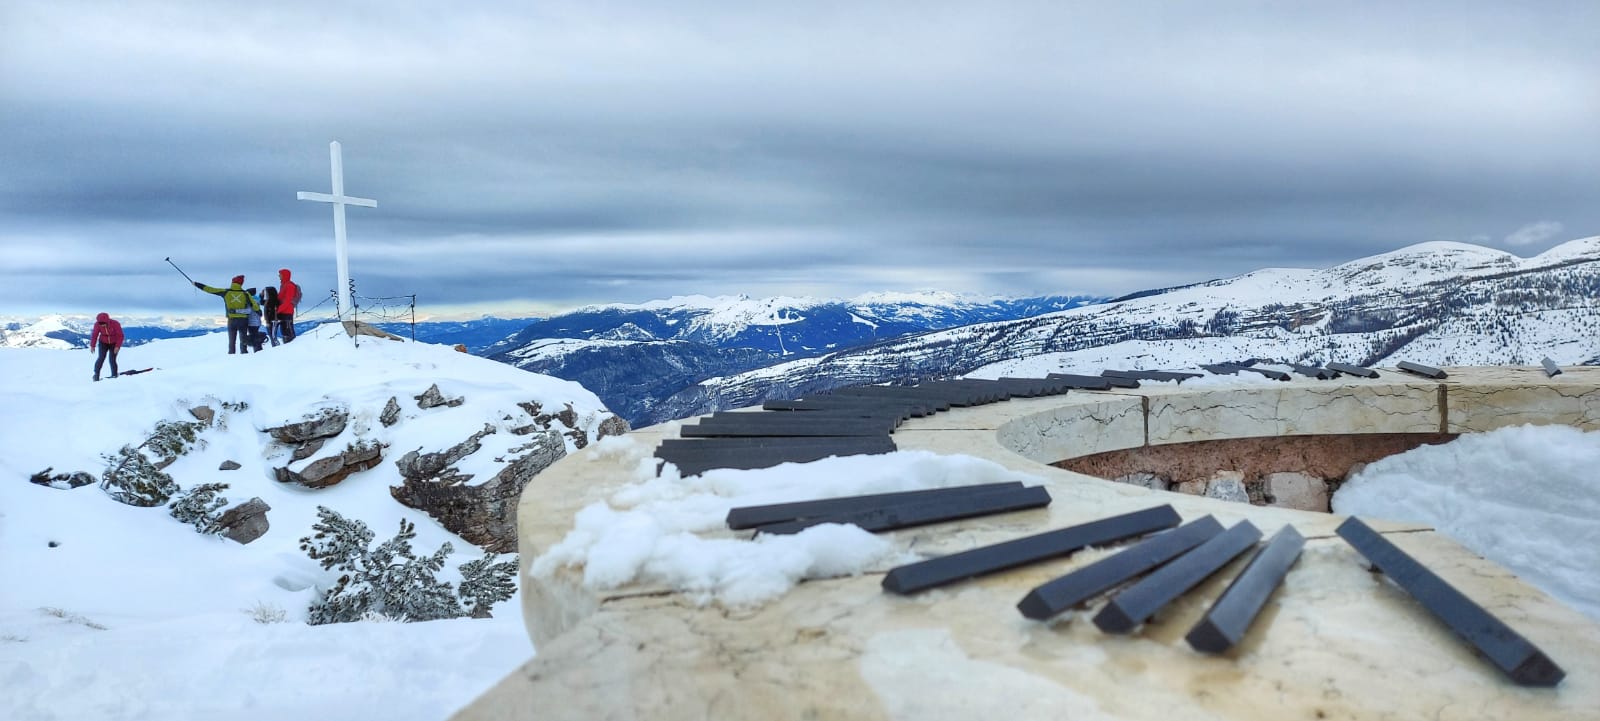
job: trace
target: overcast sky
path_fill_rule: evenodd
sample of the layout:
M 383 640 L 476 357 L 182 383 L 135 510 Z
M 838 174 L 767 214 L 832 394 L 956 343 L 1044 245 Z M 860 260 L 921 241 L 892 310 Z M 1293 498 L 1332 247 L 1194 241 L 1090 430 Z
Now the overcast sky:
M 258 286 L 289 266 L 315 302 L 336 286 L 330 206 L 295 200 L 296 190 L 329 192 L 328 141 L 343 143 L 346 192 L 380 204 L 348 210 L 351 272 L 359 296 L 417 295 L 423 309 L 509 313 L 694 294 L 851 296 L 865 291 L 930 289 L 989 294 L 1116 294 L 1280 266 L 1321 267 L 1431 239 L 1475 242 L 1527 255 L 1600 230 L 1600 2 L 1436 3 L 808 2 L 175 2 L 0 1 L 0 315 L 66 312 L 206 314 L 221 306 L 187 285 L 165 258 L 213 286 L 240 272 Z

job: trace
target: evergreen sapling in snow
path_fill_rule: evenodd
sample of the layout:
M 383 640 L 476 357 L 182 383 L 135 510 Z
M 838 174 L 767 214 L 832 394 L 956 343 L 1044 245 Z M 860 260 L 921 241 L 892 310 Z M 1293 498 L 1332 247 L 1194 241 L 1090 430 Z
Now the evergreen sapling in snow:
M 111 498 L 121 503 L 141 507 L 154 507 L 164 505 L 179 488 L 177 483 L 147 458 L 139 448 L 125 445 L 116 454 L 103 456 L 108 464 L 107 470 L 102 474 L 100 486 Z
M 415 525 L 401 518 L 399 534 L 379 545 L 369 556 L 366 564 L 378 602 L 376 610 L 391 616 L 399 616 L 412 621 L 422 621 L 458 617 L 462 612 L 451 585 L 435 578 L 454 548 L 446 541 L 433 555 L 419 558 L 412 551 L 411 540 L 415 538 Z
M 158 421 L 154 430 L 142 446 L 163 459 L 174 459 L 187 453 L 189 449 L 197 446 L 204 447 L 204 443 L 199 437 L 200 432 L 204 430 L 206 424 L 195 421 L 164 421 Z
M 140 507 L 154 507 L 163 505 L 180 490 L 178 483 L 160 469 L 193 448 L 204 444 L 198 435 L 205 425 L 197 422 L 171 421 L 159 421 L 150 435 L 137 446 L 124 446 L 115 454 L 103 456 L 108 465 L 101 478 L 101 488 L 111 497 L 119 502 Z M 147 453 L 152 453 L 161 461 L 159 465 L 148 458 Z
M 468 614 L 475 618 L 486 618 L 490 616 L 489 611 L 494 604 L 510 598 L 516 590 L 513 582 L 517 569 L 517 563 L 514 555 L 512 560 L 496 563 L 497 554 L 486 552 L 483 558 L 467 562 L 459 567 L 462 578 L 458 590 Z
M 460 595 L 450 583 L 436 579 L 454 548 L 448 541 L 430 556 L 418 557 L 410 545 L 416 535 L 414 523 L 401 519 L 398 535 L 370 549 L 374 536 L 362 521 L 346 518 L 331 509 L 319 506 L 314 536 L 300 539 L 300 548 L 325 569 L 343 572 L 336 582 L 312 603 L 307 619 L 312 625 L 357 621 L 376 615 L 410 621 L 421 621 L 465 616 L 486 617 L 491 604 L 511 597 L 516 561 L 494 563 L 495 553 L 462 565 L 459 569 L 462 576 Z
M 198 533 L 212 535 L 219 533 L 222 529 L 220 524 L 221 510 L 227 503 L 227 498 L 218 495 L 228 488 L 228 484 L 218 483 L 205 483 L 177 495 L 169 506 L 170 515 L 181 522 L 193 525 Z

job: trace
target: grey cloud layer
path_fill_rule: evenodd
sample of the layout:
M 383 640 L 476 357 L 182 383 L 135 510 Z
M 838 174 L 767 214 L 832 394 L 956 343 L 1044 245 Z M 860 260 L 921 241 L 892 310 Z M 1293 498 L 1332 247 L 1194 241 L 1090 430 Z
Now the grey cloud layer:
M 0 11 L 0 154 L 0 245 L 13 262 L 0 271 L 0 308 L 84 312 L 119 303 L 193 311 L 197 301 L 162 258 L 181 259 L 216 282 L 242 270 L 264 282 L 286 264 L 322 292 L 333 287 L 328 208 L 294 201 L 294 190 L 327 191 L 327 140 L 343 142 L 348 193 L 379 199 L 379 209 L 351 209 L 352 273 L 368 295 L 415 293 L 428 305 L 634 301 L 685 293 L 822 294 L 925 288 L 986 292 L 1124 292 L 1277 266 L 1321 266 L 1431 238 L 1495 243 L 1526 253 L 1600 231 L 1600 146 L 1593 128 L 1600 111 L 1600 49 L 1589 36 L 1600 16 L 1593 3 L 1372 5 L 1363 9 L 1201 4 L 1176 8 L 1141 4 L 770 4 L 488 5 L 457 13 L 411 5 L 286 3 L 235 9 L 222 3 L 55 3 Z

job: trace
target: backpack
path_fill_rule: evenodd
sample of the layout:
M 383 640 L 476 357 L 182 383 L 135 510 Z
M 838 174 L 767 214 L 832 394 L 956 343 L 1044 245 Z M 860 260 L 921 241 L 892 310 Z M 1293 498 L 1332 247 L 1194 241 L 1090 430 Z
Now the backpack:
M 235 312 L 246 311 L 250 306 L 250 295 L 242 290 L 235 290 L 229 289 L 222 294 L 225 307 L 231 314 Z

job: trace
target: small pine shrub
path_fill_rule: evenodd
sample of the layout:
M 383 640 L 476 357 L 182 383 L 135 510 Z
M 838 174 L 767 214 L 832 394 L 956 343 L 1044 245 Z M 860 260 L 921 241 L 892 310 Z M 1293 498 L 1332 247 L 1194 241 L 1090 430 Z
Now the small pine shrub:
M 101 486 L 110 497 L 119 502 L 140 507 L 152 507 L 164 505 L 179 489 L 178 484 L 167 474 L 158 469 L 139 449 L 124 445 L 117 454 L 104 456 L 109 466 L 101 478 Z
M 206 425 L 198 421 L 159 421 L 144 446 L 160 458 L 176 458 L 183 455 L 191 448 L 201 444 L 199 434 Z
M 199 436 L 206 424 L 196 421 L 160 421 L 148 437 L 137 446 L 124 446 L 115 454 L 102 456 L 107 462 L 107 469 L 102 475 L 101 486 L 113 499 L 126 504 L 142 507 L 154 507 L 166 504 L 180 489 L 177 483 L 150 460 L 149 454 L 161 460 L 163 466 L 186 453 L 189 449 L 203 444 Z
M 494 564 L 495 553 L 460 566 L 463 579 L 460 591 L 436 577 L 454 548 L 447 542 L 431 555 L 418 557 L 410 545 L 416 534 L 414 524 L 402 519 L 396 536 L 370 549 L 374 534 L 359 520 L 347 519 L 333 510 L 319 506 L 314 535 L 300 539 L 300 548 L 325 569 L 344 572 L 332 586 L 321 593 L 308 610 L 308 622 L 313 625 L 364 620 L 375 615 L 388 619 L 422 621 L 466 616 L 485 617 L 493 603 L 509 598 L 514 589 L 515 560 Z
M 186 492 L 179 493 L 169 505 L 170 515 L 179 521 L 194 526 L 198 534 L 213 535 L 219 533 L 222 529 L 219 522 L 221 515 L 220 511 L 228 502 L 227 498 L 217 495 L 230 486 L 222 483 L 206 483 L 195 487 Z
M 511 560 L 495 563 L 498 554 L 487 552 L 483 558 L 467 562 L 459 567 L 462 579 L 458 589 L 466 612 L 474 618 L 484 618 L 489 616 L 489 609 L 496 603 L 510 598 L 515 591 L 514 577 L 517 571 L 517 561 L 514 555 Z
M 464 614 L 451 585 L 435 577 L 453 551 L 453 545 L 446 542 L 432 555 L 419 558 L 412 553 L 410 542 L 415 536 L 414 525 L 402 519 L 400 534 L 379 546 L 370 557 L 371 568 L 376 570 L 375 588 L 382 602 L 381 612 L 387 613 L 397 612 L 409 621 L 424 621 L 458 617 Z

